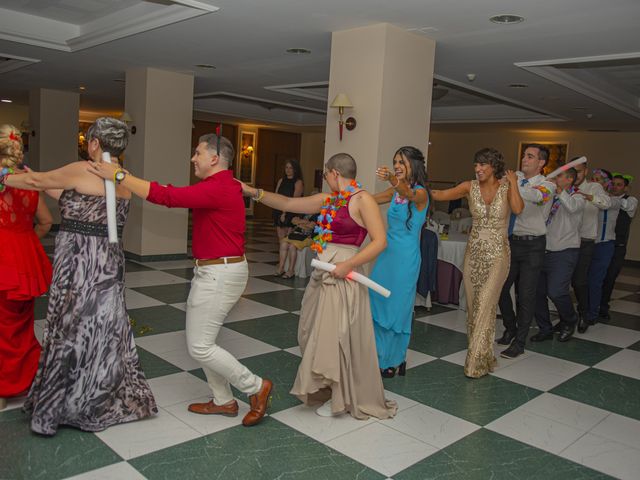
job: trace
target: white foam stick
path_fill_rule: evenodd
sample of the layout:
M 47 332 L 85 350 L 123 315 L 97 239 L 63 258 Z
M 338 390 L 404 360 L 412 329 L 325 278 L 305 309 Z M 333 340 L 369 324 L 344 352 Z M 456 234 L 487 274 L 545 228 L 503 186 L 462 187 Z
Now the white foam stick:
M 558 168 L 545 177 L 548 179 L 551 179 L 563 172 L 580 164 L 588 162 L 586 156 L 582 156 Z
M 104 179 L 105 187 L 105 193 L 107 213 L 107 223 L 109 243 L 118 243 L 116 209 L 116 200 L 115 183 L 111 180 Z M 111 158 L 109 152 L 102 152 L 102 162 L 111 163 Z
M 347 276 L 348 279 L 355 281 L 369 288 L 379 294 L 387 298 L 391 295 L 390 291 L 362 274 L 352 271 Z M 316 259 L 311 260 L 311 266 L 318 269 L 329 272 L 333 271 L 336 267 L 336 265 L 327 262 L 323 262 Z

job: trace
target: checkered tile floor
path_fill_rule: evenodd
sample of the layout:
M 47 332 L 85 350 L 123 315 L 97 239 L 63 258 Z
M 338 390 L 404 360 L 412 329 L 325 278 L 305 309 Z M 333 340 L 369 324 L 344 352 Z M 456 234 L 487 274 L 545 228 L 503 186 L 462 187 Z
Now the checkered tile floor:
M 611 323 L 598 325 L 564 345 L 554 341 L 531 345 L 526 354 L 512 361 L 501 359 L 495 373 L 479 380 L 465 379 L 462 367 L 466 345 L 464 313 L 438 304 L 429 312 L 419 307 L 409 351 L 407 376 L 384 380 L 388 396 L 398 402 L 401 410 L 393 420 L 357 421 L 348 416 L 330 419 L 322 418 L 288 394 L 299 362 L 296 334 L 300 304 L 306 280 L 273 278 L 277 247 L 271 225 L 256 220 L 248 225 L 248 249 L 251 276 L 247 289 L 222 330 L 219 342 L 257 374 L 270 377 L 276 384 L 270 417 L 256 428 L 244 428 L 239 424 L 248 406 L 243 402 L 237 419 L 188 414 L 188 403 L 207 400 L 208 389 L 202 372 L 185 350 L 185 306 L 191 275 L 191 261 L 142 263 L 127 262 L 126 293 L 142 364 L 161 411 L 156 418 L 114 427 L 95 435 L 63 427 L 53 439 L 31 434 L 17 398 L 0 416 L 0 478 L 153 479 L 195 478 L 246 479 L 366 479 L 370 478 L 421 479 L 543 479 L 640 478 L 640 270 L 625 270 L 616 288 Z M 46 300 L 39 300 L 36 318 L 44 318 Z M 36 331 L 41 336 L 44 320 L 36 321 Z

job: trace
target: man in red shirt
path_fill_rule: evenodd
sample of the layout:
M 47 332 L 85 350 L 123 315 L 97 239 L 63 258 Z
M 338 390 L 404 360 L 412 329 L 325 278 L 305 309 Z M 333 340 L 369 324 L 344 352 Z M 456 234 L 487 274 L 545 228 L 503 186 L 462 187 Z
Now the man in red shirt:
M 103 178 L 118 183 L 143 199 L 172 208 L 192 208 L 193 226 L 192 248 L 196 266 L 187 303 L 186 326 L 187 345 L 190 355 L 201 364 L 213 393 L 213 399 L 206 403 L 195 403 L 188 406 L 191 412 L 202 414 L 219 414 L 227 416 L 238 416 L 238 405 L 232 394 L 230 384 L 249 396 L 251 409 L 243 419 L 243 426 L 257 425 L 265 414 L 273 382 L 255 375 L 228 352 L 216 344 L 216 339 L 228 313 L 237 302 L 244 290 L 248 279 L 248 265 L 244 256 L 245 210 L 241 185 L 233 177 L 230 167 L 235 153 L 231 142 L 226 138 L 210 134 L 201 137 L 191 161 L 194 166 L 195 174 L 201 181 L 194 185 L 185 187 L 164 186 L 135 177 L 115 164 L 90 162 L 90 171 Z

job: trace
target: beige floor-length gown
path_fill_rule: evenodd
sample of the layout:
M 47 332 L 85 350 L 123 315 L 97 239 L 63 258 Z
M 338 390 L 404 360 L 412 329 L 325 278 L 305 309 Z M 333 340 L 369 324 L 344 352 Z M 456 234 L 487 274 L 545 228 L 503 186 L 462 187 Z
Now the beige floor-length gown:
M 496 363 L 493 347 L 495 340 L 496 309 L 499 297 L 510 268 L 510 250 L 507 234 L 507 229 L 511 211 L 508 200 L 508 183 L 501 183 L 491 204 L 484 204 L 478 180 L 472 180 L 469 196 L 469 206 L 474 221 L 465 253 L 463 275 L 468 307 L 467 315 L 468 349 L 464 370 L 466 376 L 474 378 L 482 377 L 492 371 Z

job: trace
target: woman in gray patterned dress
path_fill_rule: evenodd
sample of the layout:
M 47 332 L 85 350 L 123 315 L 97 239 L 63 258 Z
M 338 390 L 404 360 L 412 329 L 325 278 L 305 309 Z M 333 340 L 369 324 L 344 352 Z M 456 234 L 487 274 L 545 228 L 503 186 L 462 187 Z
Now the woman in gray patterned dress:
M 53 276 L 50 292 L 45 333 L 39 367 L 24 408 L 31 416 L 31 429 L 37 433 L 54 436 L 59 425 L 68 425 L 88 431 L 100 431 L 112 425 L 140 419 L 158 413 L 155 401 L 140 366 L 125 306 L 124 289 L 124 257 L 121 243 L 108 244 L 106 224 L 106 210 L 103 181 L 88 172 L 86 162 L 75 162 L 57 170 L 39 173 L 35 172 L 9 177 L 7 184 L 21 188 L 44 190 L 61 189 L 59 203 L 62 220 L 56 240 Z M 127 145 L 128 133 L 124 123 L 112 118 L 99 118 L 87 132 L 89 156 L 99 162 L 103 149 L 113 156 L 119 156 Z M 117 187 L 117 222 L 120 233 L 125 222 L 129 208 L 129 193 Z

